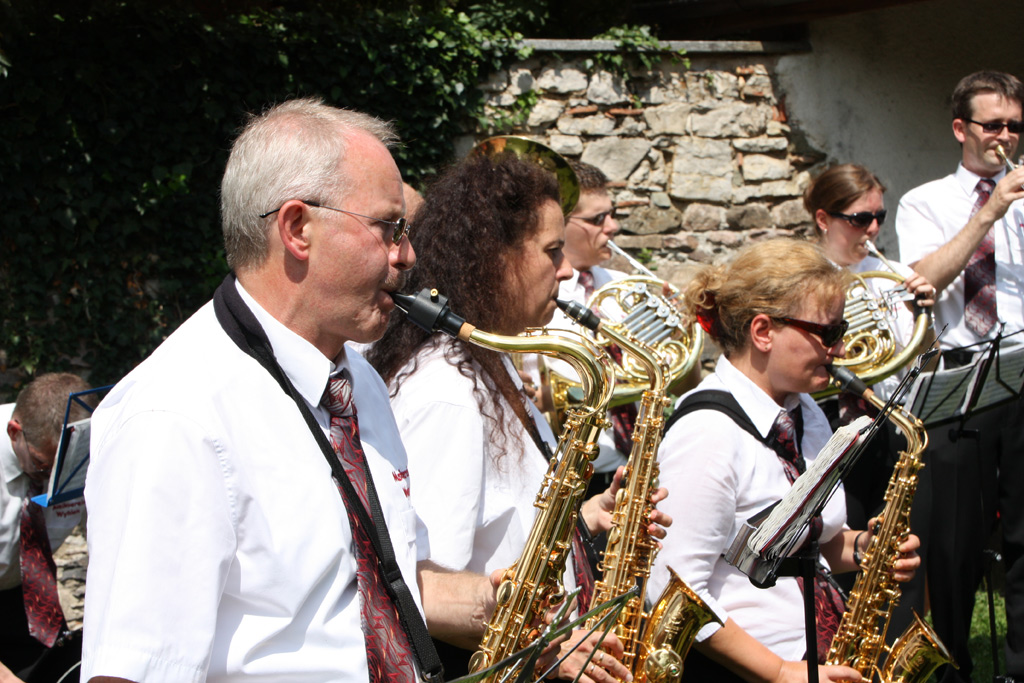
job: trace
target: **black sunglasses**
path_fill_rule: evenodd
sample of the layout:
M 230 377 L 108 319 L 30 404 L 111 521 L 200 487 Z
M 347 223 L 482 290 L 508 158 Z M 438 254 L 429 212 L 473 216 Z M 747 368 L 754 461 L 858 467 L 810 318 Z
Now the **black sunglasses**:
M 849 322 L 845 320 L 834 324 L 825 325 L 803 320 L 785 317 L 772 317 L 775 321 L 791 325 L 819 337 L 826 348 L 831 348 L 840 342 L 848 330 Z
M 982 122 L 967 118 L 962 119 L 969 123 L 980 125 L 984 132 L 992 134 L 999 134 L 1005 126 L 1010 134 L 1021 134 L 1024 130 L 1024 121 L 992 122 Z
M 602 227 L 605 222 L 612 214 L 614 210 L 600 213 L 590 217 L 576 216 L 571 216 L 569 220 L 575 219 L 583 221 L 599 227 Z
M 866 229 L 870 227 L 873 221 L 877 220 L 879 226 L 883 225 L 887 214 L 887 210 L 883 209 L 876 213 L 866 212 L 860 212 L 853 214 L 847 214 L 839 212 L 827 212 L 831 216 L 845 220 L 858 229 Z

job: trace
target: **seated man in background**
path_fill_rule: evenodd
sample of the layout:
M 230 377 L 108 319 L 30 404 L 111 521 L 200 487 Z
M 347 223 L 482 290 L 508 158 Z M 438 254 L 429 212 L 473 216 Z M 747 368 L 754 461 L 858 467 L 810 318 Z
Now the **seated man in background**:
M 89 386 L 76 375 L 68 373 L 49 373 L 38 377 L 21 390 L 14 404 L 0 405 L 0 417 L 5 423 L 9 439 L 0 444 L 0 558 L 0 682 L 56 680 L 55 670 L 65 671 L 80 659 L 81 641 L 69 636 L 57 594 L 56 574 L 52 555 L 80 522 L 85 506 L 82 498 L 43 508 L 29 499 L 45 491 L 60 439 L 69 394 L 88 390 Z M 69 421 L 84 419 L 88 413 L 83 407 L 73 404 Z

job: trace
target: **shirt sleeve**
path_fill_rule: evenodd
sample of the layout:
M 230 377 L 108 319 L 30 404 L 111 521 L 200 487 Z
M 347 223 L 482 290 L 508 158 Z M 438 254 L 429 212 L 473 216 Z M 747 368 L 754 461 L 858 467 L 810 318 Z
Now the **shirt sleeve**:
M 219 605 L 228 576 L 236 543 L 234 502 L 225 480 L 229 473 L 222 445 L 185 417 L 156 410 L 132 416 L 94 447 L 87 483 L 89 563 L 86 603 L 83 680 L 96 675 L 116 676 L 138 681 L 204 681 L 211 655 Z
M 734 531 L 740 481 L 736 465 L 742 445 L 738 430 L 729 417 L 715 411 L 701 410 L 690 414 L 680 420 L 667 434 L 662 444 L 659 457 L 661 463 L 660 478 L 671 494 L 658 506 L 676 521 L 669 529 L 657 561 L 655 585 L 661 590 L 668 580 L 667 568 L 671 568 L 695 590 L 724 623 L 729 614 L 709 595 L 708 586 L 715 566 L 731 541 Z M 711 635 L 720 627 L 713 624 L 701 630 L 701 639 Z
M 919 188 L 904 195 L 898 206 L 895 222 L 901 262 L 910 265 L 935 251 L 947 242 L 940 225 L 931 214 L 929 206 Z

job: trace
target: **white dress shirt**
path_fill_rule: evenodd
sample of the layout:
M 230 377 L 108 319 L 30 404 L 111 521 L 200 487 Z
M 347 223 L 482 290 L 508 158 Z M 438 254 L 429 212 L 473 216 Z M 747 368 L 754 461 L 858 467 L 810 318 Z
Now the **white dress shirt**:
M 510 407 L 506 406 L 504 429 L 513 438 L 502 444 L 493 414 L 481 412 L 475 393 L 495 391 L 484 383 L 478 365 L 470 364 L 479 387 L 474 390 L 474 378 L 466 376 L 444 356 L 458 357 L 459 351 L 451 340 L 440 340 L 435 348 L 422 347 L 413 359 L 415 371 L 404 378 L 399 371 L 400 385 L 391 403 L 408 454 L 410 475 L 417 483 L 412 492 L 412 503 L 428 534 L 431 560 L 447 568 L 489 574 L 495 569 L 508 567 L 521 556 L 538 511 L 534 503 L 549 463 Z M 555 437 L 531 401 L 523 400 L 530 407 L 543 440 L 554 450 Z M 563 578 L 567 592 L 576 588 L 571 557 Z M 517 387 L 523 386 L 506 355 L 505 364 Z
M 896 217 L 896 228 L 902 262 L 915 263 L 950 241 L 969 221 L 977 196 L 976 187 L 980 177 L 960 165 L 955 173 L 912 189 L 901 199 Z M 996 271 L 996 296 L 998 319 L 1006 324 L 1004 335 L 1024 328 L 1024 200 L 1018 200 L 1011 205 L 1004 217 L 994 224 Z M 982 341 L 966 324 L 964 317 L 964 278 L 962 273 L 941 293 L 935 306 L 936 332 L 949 325 L 940 343 L 943 349 L 957 348 Z M 998 328 L 996 324 L 986 337 L 993 338 Z M 997 182 L 1006 174 L 1002 172 L 993 179 Z
M 31 480 L 21 470 L 11 443 L 6 435 L 0 439 L 0 476 L 2 480 L 0 487 L 0 591 L 15 588 L 21 584 L 20 555 L 20 523 L 23 501 L 30 494 Z M 81 520 L 85 507 L 84 499 L 80 498 L 44 508 L 44 518 L 51 549 L 55 551 L 70 534 Z M 0 405 L 0 424 L 6 425 L 12 416 L 15 404 Z
M 665 435 L 659 454 L 662 482 L 672 493 L 658 508 L 675 518 L 652 570 L 649 595 L 655 600 L 667 583 L 669 566 L 698 593 L 724 622 L 729 618 L 784 660 L 800 660 L 806 648 L 802 594 L 795 577 L 779 577 L 774 588 L 757 589 L 743 573 L 722 558 L 746 520 L 783 497 L 791 485 L 776 453 L 742 429 L 727 415 L 715 410 L 698 410 L 680 419 Z M 717 361 L 715 373 L 706 378 L 695 391 L 712 389 L 730 392 L 762 435 L 767 436 L 781 407 L 722 356 Z M 804 424 L 800 450 L 809 465 L 832 435 L 826 417 L 806 393 L 787 397 L 786 410 L 801 404 Z M 843 529 L 846 513 L 841 487 L 824 508 L 821 541 L 827 542 Z M 721 627 L 712 622 L 697 634 L 701 642 Z
M 617 467 L 626 463 L 629 453 L 621 453 L 616 449 L 613 429 L 609 428 L 601 432 L 597 442 L 600 449 L 598 457 L 593 463 L 595 472 L 614 472 Z M 586 304 L 588 298 L 584 287 L 579 281 L 580 271 L 574 269 L 571 278 L 560 283 L 559 292 L 560 299 Z M 609 283 L 627 277 L 626 273 L 596 266 L 591 268 L 591 272 L 594 277 L 594 292 Z M 588 338 L 592 338 L 592 334 L 582 328 L 563 313 L 561 309 L 556 309 L 554 316 L 548 327 L 552 329 L 569 330 L 584 333 Z M 578 374 L 568 363 L 550 358 L 544 358 L 551 370 L 578 382 Z
M 85 615 L 82 680 L 101 674 L 151 682 L 266 680 L 292 683 L 301 681 L 366 683 L 368 676 L 349 520 L 329 466 L 293 401 L 262 366 L 235 346 L 218 324 L 212 304 L 206 304 L 112 390 L 93 416 L 92 461 L 86 484 L 90 560 Z M 339 359 L 351 374 L 361 439 L 403 576 L 416 598 L 417 522 L 409 502 L 410 484 L 404 452 L 382 380 L 359 355 Z M 318 404 L 335 365 L 306 341 L 280 324 L 241 291 L 269 338 L 279 362 L 327 434 L 330 416 Z

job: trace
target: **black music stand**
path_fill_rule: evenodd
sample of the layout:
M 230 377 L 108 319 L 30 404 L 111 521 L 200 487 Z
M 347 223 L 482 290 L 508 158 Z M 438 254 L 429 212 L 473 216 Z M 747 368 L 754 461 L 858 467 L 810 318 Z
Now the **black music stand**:
M 1024 393 L 1024 335 L 1024 330 L 1003 337 L 1001 328 L 995 339 L 952 350 L 964 354 L 975 353 L 971 362 L 958 367 L 920 374 L 907 397 L 908 409 L 929 428 L 956 423 L 950 430 L 950 437 L 953 441 L 974 435 L 964 427 L 973 415 L 1021 398 Z

